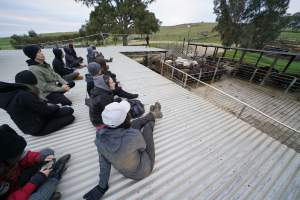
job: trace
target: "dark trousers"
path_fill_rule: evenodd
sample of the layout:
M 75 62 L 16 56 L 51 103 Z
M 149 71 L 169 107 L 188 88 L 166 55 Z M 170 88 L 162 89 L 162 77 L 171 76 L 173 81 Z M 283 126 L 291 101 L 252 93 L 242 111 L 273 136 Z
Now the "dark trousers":
M 132 128 L 140 130 L 144 138 L 146 144 L 146 148 L 145 150 L 149 157 L 151 161 L 151 169 L 153 169 L 155 161 L 155 149 L 153 135 L 153 131 L 155 123 L 155 119 L 152 113 L 148 113 L 146 116 L 133 120 L 131 126 Z
M 63 78 L 68 82 L 73 82 L 73 81 L 77 76 L 78 78 L 78 73 L 74 72 L 71 73 L 63 76 Z
M 68 107 L 61 107 L 56 113 L 50 117 L 49 118 L 47 123 L 41 131 L 34 135 L 37 136 L 43 136 L 51 133 L 58 130 L 67 125 L 71 124 L 74 120 L 75 119 L 73 115 L 72 115 L 74 111 L 72 108 Z
M 48 95 L 46 97 L 49 103 L 57 104 L 61 103 L 59 104 L 66 105 L 72 105 L 72 102 L 61 92 L 53 92 Z

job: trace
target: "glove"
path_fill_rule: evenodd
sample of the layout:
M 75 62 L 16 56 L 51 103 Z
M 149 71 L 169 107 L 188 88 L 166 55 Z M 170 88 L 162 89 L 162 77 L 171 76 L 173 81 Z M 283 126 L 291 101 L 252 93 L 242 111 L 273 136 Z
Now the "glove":
M 38 172 L 33 176 L 32 176 L 29 182 L 33 183 L 34 185 L 39 186 L 43 184 L 46 180 L 47 178 L 43 173 L 39 172 Z
M 96 186 L 82 197 L 87 200 L 98 200 L 102 198 L 102 197 L 108 189 L 109 188 L 108 186 L 104 189 L 102 188 L 98 185 Z

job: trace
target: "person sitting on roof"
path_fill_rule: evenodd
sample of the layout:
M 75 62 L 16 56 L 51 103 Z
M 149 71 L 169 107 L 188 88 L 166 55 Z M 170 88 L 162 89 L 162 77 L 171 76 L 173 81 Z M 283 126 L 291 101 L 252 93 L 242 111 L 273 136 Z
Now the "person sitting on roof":
M 76 71 L 72 68 L 67 68 L 63 60 L 64 56 L 64 54 L 62 50 L 58 48 L 54 48 L 53 51 L 55 57 L 52 63 L 53 68 L 55 72 L 65 79 L 66 81 L 70 82 L 74 80 L 82 80 L 83 78 L 78 71 Z
M 39 89 L 35 85 L 37 84 L 37 80 L 33 73 L 29 70 L 25 70 L 18 73 L 15 77 L 15 83 L 8 83 L 0 82 L 0 108 L 1 108 L 7 111 L 11 118 L 23 133 L 35 136 L 41 136 L 46 135 L 58 130 L 74 121 L 74 116 L 72 115 L 74 111 L 71 107 L 60 107 L 54 104 L 48 103 L 40 98 L 39 97 Z
M 161 109 L 161 105 L 157 102 L 153 105 L 150 106 L 150 112 L 144 117 L 131 121 L 131 117 L 129 113 L 130 105 L 126 100 L 119 103 L 114 102 L 106 106 L 102 114 L 102 119 L 105 125 L 97 129 L 95 143 L 99 156 L 100 173 L 99 175 L 100 179 L 98 185 L 85 194 L 82 198 L 89 200 L 97 200 L 101 198 L 109 188 L 108 184 L 111 170 L 111 165 L 121 173 L 125 177 L 138 181 L 150 175 L 153 169 L 155 161 L 155 150 L 153 136 L 153 131 L 155 123 L 155 119 L 162 117 Z
M 111 77 L 107 75 L 102 74 L 101 70 L 101 66 L 97 63 L 93 62 L 88 65 L 88 70 L 92 77 L 93 84 L 93 88 L 90 93 L 89 110 L 90 119 L 93 125 L 96 127 L 103 124 L 101 117 L 99 117 L 104 109 L 105 106 L 115 101 L 119 101 L 121 100 L 119 98 L 115 100 L 114 97 L 116 94 L 119 97 L 124 97 L 117 94 L 121 93 L 117 90 L 123 90 L 119 88 L 117 88 L 115 83 Z M 127 94 L 128 93 L 124 91 L 124 93 L 126 93 Z
M 102 74 L 111 77 L 114 82 L 116 86 L 115 85 L 114 95 L 116 95 L 122 98 L 133 99 L 138 98 L 138 94 L 132 94 L 123 90 L 116 78 L 116 74 L 112 73 L 109 69 L 109 67 L 106 63 L 105 59 L 104 59 L 101 57 L 97 56 L 96 59 L 96 63 L 99 64 L 101 69 L 99 69 L 100 71 L 96 73 L 98 74 Z M 87 89 L 89 95 L 94 87 L 94 83 L 91 78 L 88 77 L 88 74 L 86 79 L 87 83 Z M 90 74 L 91 76 L 91 73 Z
M 26 61 L 28 64 L 29 68 L 33 73 L 36 77 L 38 81 L 37 87 L 39 88 L 41 97 L 50 101 L 56 104 L 60 103 L 63 105 L 70 105 L 73 103 L 69 99 L 64 96 L 64 93 L 68 91 L 75 86 L 75 82 L 68 82 L 63 79 L 59 74 L 55 73 L 49 64 L 45 62 L 45 58 L 43 52 L 42 54 L 41 48 L 37 45 L 28 45 L 23 48 L 23 53 L 31 59 Z
M 72 155 L 69 154 L 65 155 L 55 162 L 54 150 L 47 148 L 38 152 L 29 150 L 24 150 L 27 144 L 24 138 L 20 136 L 10 127 L 6 124 L 0 126 L 0 199 L 11 200 L 59 200 L 61 196 L 60 192 L 55 192 L 58 184 L 62 177 L 63 173 L 66 169 L 66 165 Z
M 100 57 L 104 59 L 105 59 L 106 62 L 112 62 L 113 60 L 113 58 L 108 59 L 110 60 L 104 58 L 104 57 L 102 53 L 97 51 L 95 46 L 93 45 L 92 45 L 88 47 L 87 50 L 88 54 L 87 55 L 87 62 L 90 63 L 92 62 L 96 62 L 96 57 Z
M 71 42 L 68 47 L 64 47 L 65 55 L 66 66 L 69 68 L 71 68 L 76 69 L 85 67 L 86 65 L 83 64 L 83 59 L 82 57 L 78 57 L 76 51 L 75 51 L 73 43 Z

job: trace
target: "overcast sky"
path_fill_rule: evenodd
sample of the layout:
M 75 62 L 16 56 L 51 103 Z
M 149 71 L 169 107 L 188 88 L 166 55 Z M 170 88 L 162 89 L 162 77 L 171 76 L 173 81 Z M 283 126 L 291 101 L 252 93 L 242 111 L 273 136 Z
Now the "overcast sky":
M 89 17 L 90 9 L 83 5 L 72 0 L 0 0 L 0 36 L 10 36 L 13 34 L 20 34 L 27 33 L 28 30 L 32 29 L 39 33 L 57 32 L 76 31 L 81 27 Z M 163 23 L 163 25 L 173 25 L 185 23 L 202 22 L 215 22 L 215 16 L 213 13 L 213 0 L 156 0 L 149 8 Z M 300 12 L 300 0 L 291 0 L 290 7 L 288 11 L 290 13 Z

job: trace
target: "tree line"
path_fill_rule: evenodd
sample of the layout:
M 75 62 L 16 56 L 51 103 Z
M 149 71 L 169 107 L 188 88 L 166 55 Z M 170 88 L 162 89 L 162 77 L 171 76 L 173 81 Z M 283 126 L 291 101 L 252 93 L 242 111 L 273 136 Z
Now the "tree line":
M 300 24 L 299 13 L 292 15 L 288 15 L 287 11 L 289 4 L 289 0 L 214 0 L 214 12 L 217 16 L 217 21 L 218 23 L 215 29 L 220 34 L 223 45 L 229 46 L 234 45 L 249 48 L 255 48 L 259 49 L 263 48 L 265 44 L 276 39 L 280 34 L 282 29 L 287 28 L 293 30 L 299 30 Z
M 71 40 L 74 38 L 80 37 L 79 33 L 72 33 L 56 35 L 47 35 L 37 34 L 34 30 L 30 30 L 29 32 L 28 30 L 28 34 L 21 35 L 17 35 L 15 34 L 10 37 L 10 42 L 12 46 L 16 49 L 22 49 L 25 45 L 30 44 L 34 44 L 49 43 L 57 41 L 67 40 Z

